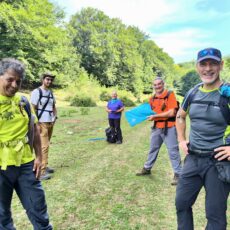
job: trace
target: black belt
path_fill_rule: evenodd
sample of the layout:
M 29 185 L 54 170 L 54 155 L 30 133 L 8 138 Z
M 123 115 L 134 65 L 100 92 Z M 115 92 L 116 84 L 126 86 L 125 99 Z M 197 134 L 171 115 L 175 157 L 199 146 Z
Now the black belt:
M 188 152 L 189 154 L 198 156 L 199 157 L 212 157 L 217 153 L 213 151 L 215 150 L 205 150 L 191 149 L 193 150 L 189 149 Z

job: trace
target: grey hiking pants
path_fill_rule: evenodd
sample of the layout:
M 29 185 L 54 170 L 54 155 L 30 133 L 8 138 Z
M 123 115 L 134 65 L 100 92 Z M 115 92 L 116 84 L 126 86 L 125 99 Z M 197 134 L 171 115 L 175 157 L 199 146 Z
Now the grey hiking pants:
M 164 133 L 164 129 L 156 128 L 152 128 L 152 131 L 150 141 L 150 150 L 148 154 L 148 158 L 144 165 L 145 170 L 146 169 L 151 169 L 153 166 L 157 158 L 160 149 L 163 142 L 166 144 L 169 156 L 174 173 L 179 174 L 181 173 L 181 159 L 178 146 L 177 135 L 175 125 L 174 127 L 168 128 L 168 131 L 166 136 Z
M 176 196 L 176 206 L 177 214 L 178 230 L 194 230 L 192 207 L 195 202 L 200 191 L 203 186 L 204 186 L 206 194 L 205 199 L 205 205 L 206 215 L 207 221 L 206 230 L 226 230 L 227 228 L 226 214 L 227 208 L 227 201 L 229 193 L 230 188 L 230 184 L 224 183 L 218 179 L 218 174 L 212 158 L 208 157 L 199 157 L 195 155 L 190 155 L 190 154 L 186 156 L 184 165 L 182 170 L 177 187 Z

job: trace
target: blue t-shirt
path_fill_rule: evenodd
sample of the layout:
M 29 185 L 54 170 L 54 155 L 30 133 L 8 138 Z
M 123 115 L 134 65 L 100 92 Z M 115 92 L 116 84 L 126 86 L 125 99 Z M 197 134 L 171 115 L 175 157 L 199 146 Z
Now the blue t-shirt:
M 107 108 L 113 111 L 110 113 L 108 113 L 108 118 L 113 119 L 120 119 L 121 117 L 121 112 L 117 113 L 115 112 L 118 110 L 123 107 L 124 107 L 124 106 L 121 100 L 117 99 L 113 99 L 109 101 L 107 105 Z

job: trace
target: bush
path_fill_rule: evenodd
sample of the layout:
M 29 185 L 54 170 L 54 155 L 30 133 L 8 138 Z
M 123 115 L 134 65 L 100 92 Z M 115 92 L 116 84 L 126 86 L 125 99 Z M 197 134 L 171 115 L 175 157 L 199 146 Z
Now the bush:
M 88 115 L 90 110 L 89 108 L 80 108 L 81 115 Z
M 76 96 L 71 99 L 71 103 L 70 104 L 71 106 L 84 107 L 94 107 L 96 106 L 96 102 L 95 101 L 94 102 L 92 98 L 85 96 L 77 96 L 79 95 Z
M 135 103 L 130 99 L 125 96 L 121 96 L 123 97 L 119 97 L 119 98 L 123 103 L 125 106 L 130 107 L 135 106 Z
M 103 101 L 109 101 L 111 98 L 111 96 L 108 92 L 104 91 L 100 94 L 100 100 Z

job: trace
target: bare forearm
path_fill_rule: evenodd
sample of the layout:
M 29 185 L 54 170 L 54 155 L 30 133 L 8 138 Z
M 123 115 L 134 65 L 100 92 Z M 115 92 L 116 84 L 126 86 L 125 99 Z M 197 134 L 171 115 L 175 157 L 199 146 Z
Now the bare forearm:
M 57 117 L 57 110 L 55 105 L 54 104 L 53 110 L 54 116 Z
M 116 111 L 118 113 L 123 111 L 124 109 L 124 107 L 120 108 L 120 109 Z
M 187 140 L 186 139 L 186 118 L 181 116 L 178 113 L 176 120 L 176 127 L 177 131 L 178 139 L 179 142 Z
M 149 120 L 151 121 L 155 119 L 153 118 L 165 118 L 174 117 L 175 115 L 175 109 L 170 109 L 169 111 L 156 114 L 149 116 Z
M 36 123 L 35 128 L 34 137 L 34 141 L 33 145 L 36 157 L 37 158 L 42 158 L 41 143 L 40 135 L 40 131 L 38 126 Z

